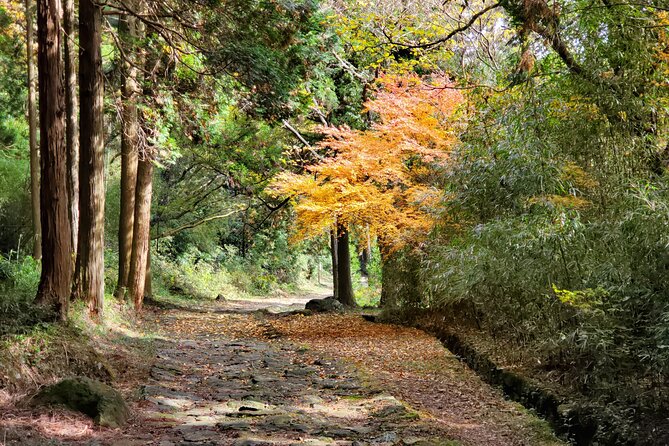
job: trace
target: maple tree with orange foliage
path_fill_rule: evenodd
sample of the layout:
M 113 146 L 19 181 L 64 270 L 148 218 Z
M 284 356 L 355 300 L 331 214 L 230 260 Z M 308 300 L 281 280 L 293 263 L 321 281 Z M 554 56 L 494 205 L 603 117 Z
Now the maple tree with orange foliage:
M 435 165 L 446 163 L 450 151 L 457 139 L 454 130 L 457 111 L 465 99 L 459 91 L 450 87 L 449 81 L 445 76 L 420 77 L 416 74 L 401 76 L 384 75 L 378 82 L 379 87 L 376 98 L 365 103 L 366 109 L 378 117 L 368 130 L 356 130 L 346 127 L 323 127 L 319 129 L 327 136 L 319 144 L 328 150 L 330 155 L 301 174 L 287 173 L 280 175 L 273 185 L 275 193 L 293 195 L 298 225 L 294 238 L 301 239 L 316 237 L 339 225 L 349 228 L 356 226 L 369 228 L 370 234 L 378 237 L 382 251 L 388 254 L 427 234 L 433 225 L 436 212 L 443 197 L 443 192 L 430 184 L 429 177 Z

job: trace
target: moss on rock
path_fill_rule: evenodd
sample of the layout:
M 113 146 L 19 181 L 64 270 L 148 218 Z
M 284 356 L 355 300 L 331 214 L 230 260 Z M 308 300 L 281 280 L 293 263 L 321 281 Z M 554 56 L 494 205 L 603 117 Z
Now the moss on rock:
M 56 384 L 43 388 L 31 401 L 32 405 L 40 406 L 61 405 L 90 416 L 98 425 L 110 427 L 119 427 L 126 423 L 129 416 L 129 411 L 120 393 L 111 387 L 101 382 L 84 377 L 74 377 L 65 379 Z

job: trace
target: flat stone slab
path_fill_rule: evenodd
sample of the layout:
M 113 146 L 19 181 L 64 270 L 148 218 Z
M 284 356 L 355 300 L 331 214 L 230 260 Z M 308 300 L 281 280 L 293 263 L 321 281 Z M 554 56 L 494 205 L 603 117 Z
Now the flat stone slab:
M 191 430 L 193 431 L 188 431 L 183 434 L 184 441 L 191 442 L 217 441 L 222 437 L 220 433 L 214 430 Z

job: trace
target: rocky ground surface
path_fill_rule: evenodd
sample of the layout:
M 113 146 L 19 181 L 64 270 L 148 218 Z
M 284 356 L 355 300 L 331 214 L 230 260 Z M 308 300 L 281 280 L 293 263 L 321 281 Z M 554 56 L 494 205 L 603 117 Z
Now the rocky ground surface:
M 267 303 L 235 301 L 191 309 L 175 308 L 158 311 L 151 320 L 162 330 L 155 361 L 145 382 L 128 395 L 133 415 L 129 424 L 121 429 L 100 428 L 84 417 L 56 409 L 51 411 L 17 410 L 1 413 L 0 445 L 23 445 L 66 444 L 123 446 L 292 445 L 388 446 L 393 445 L 437 446 L 456 445 L 558 445 L 544 424 L 487 386 L 429 336 L 415 330 L 363 321 L 359 315 L 276 315 L 304 304 L 293 298 L 288 307 L 280 302 Z M 272 312 L 261 311 L 271 305 Z

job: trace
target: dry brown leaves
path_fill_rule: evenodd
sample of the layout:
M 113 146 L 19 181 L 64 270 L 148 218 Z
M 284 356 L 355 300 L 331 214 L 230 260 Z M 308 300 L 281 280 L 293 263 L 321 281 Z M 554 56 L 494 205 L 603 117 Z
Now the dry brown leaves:
M 554 439 L 543 424 L 516 404 L 506 401 L 500 392 L 484 383 L 433 337 L 420 330 L 393 325 L 366 322 L 357 314 L 297 315 L 282 317 L 257 314 L 176 313 L 165 328 L 174 333 L 186 337 L 195 335 L 210 338 L 221 336 L 233 338 L 259 338 L 276 342 L 289 341 L 309 349 L 313 354 L 342 360 L 353 365 L 362 377 L 374 385 L 383 387 L 438 423 L 449 436 L 469 445 L 558 445 L 562 443 Z
M 335 315 L 295 316 L 273 320 L 269 323 L 286 338 L 333 357 L 354 363 L 360 372 L 443 425 L 450 435 L 466 444 L 477 445 L 556 445 L 562 443 L 551 438 L 537 420 L 515 404 L 505 400 L 500 392 L 485 384 L 434 338 L 417 329 L 385 324 L 377 324 L 364 321 L 358 314 Z

